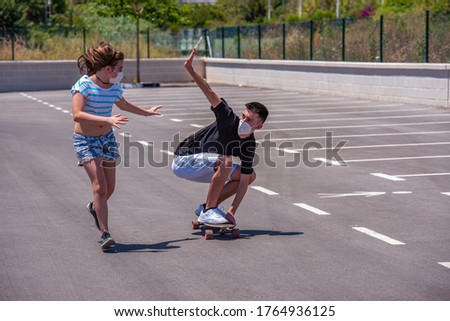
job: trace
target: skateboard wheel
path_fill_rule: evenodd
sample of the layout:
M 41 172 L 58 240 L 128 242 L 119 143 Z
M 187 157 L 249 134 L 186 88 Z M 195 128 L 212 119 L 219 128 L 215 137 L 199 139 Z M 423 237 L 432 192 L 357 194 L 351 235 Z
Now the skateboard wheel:
M 205 230 L 205 238 L 206 240 L 214 238 L 213 237 L 213 231 L 208 229 L 209 230 Z
M 234 238 L 238 238 L 240 237 L 240 233 L 239 229 L 233 229 L 232 232 L 232 237 Z
M 198 221 L 196 220 L 192 220 L 192 229 L 193 229 L 195 230 L 200 228 L 200 225 Z

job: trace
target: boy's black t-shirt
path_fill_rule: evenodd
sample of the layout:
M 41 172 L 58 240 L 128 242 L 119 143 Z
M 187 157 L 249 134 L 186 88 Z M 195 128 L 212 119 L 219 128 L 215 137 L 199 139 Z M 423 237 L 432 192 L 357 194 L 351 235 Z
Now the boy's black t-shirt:
M 215 122 L 198 131 L 181 142 L 175 151 L 175 155 L 183 156 L 201 153 L 216 153 L 222 155 L 239 157 L 241 161 L 241 174 L 253 174 L 253 163 L 256 146 L 255 138 L 253 133 L 245 139 L 241 139 L 238 134 L 239 118 L 233 111 L 226 101 L 222 97 L 222 102 L 216 108 L 210 107 L 214 113 L 216 118 Z

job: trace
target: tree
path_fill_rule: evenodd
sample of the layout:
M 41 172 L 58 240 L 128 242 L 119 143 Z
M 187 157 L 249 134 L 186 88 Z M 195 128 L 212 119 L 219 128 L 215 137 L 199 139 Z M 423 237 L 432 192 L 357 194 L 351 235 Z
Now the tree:
M 173 0 L 96 0 L 96 4 L 99 14 L 113 16 L 128 16 L 134 18 L 136 22 L 136 40 L 137 82 L 140 83 L 140 64 L 139 41 L 140 20 L 147 20 L 159 28 L 166 29 L 181 24 L 182 20 L 178 3 Z
M 217 6 L 209 3 L 189 3 L 181 5 L 181 13 L 183 17 L 187 17 L 183 24 L 183 26 L 194 28 L 208 28 L 212 26 L 217 26 L 222 25 L 226 22 L 226 17 L 225 13 L 220 10 Z
M 0 0 L 0 26 L 4 27 L 27 26 L 35 24 L 42 24 L 44 21 L 44 16 L 45 8 L 43 0 Z M 68 9 L 66 0 L 52 0 L 52 12 L 56 14 L 64 14 Z
M 224 14 L 225 17 L 227 17 L 227 24 L 257 23 L 261 22 L 265 19 L 267 12 L 267 0 L 217 0 L 216 5 Z
M 12 0 L 0 0 L 0 27 L 5 28 L 9 27 L 13 27 L 19 24 L 23 21 L 24 16 L 25 6 L 20 4 L 16 4 L 16 1 Z

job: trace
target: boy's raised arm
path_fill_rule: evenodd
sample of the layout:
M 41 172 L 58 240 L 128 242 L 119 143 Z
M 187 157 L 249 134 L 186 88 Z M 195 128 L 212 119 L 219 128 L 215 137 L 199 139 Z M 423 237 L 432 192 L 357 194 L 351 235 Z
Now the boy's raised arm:
M 194 47 L 190 55 L 187 59 L 184 64 L 185 69 L 187 70 L 197 85 L 202 91 L 210 103 L 212 107 L 216 107 L 221 103 L 221 99 L 220 98 L 209 85 L 204 78 L 195 71 L 192 65 L 196 50 Z

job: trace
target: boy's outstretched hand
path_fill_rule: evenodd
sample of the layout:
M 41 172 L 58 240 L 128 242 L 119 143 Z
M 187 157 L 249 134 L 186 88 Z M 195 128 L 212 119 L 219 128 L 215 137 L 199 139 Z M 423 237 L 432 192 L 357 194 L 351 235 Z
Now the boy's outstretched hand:
M 188 69 L 188 70 L 193 68 L 192 63 L 196 52 L 196 48 L 193 48 L 191 53 L 185 62 L 184 65 L 185 68 Z

